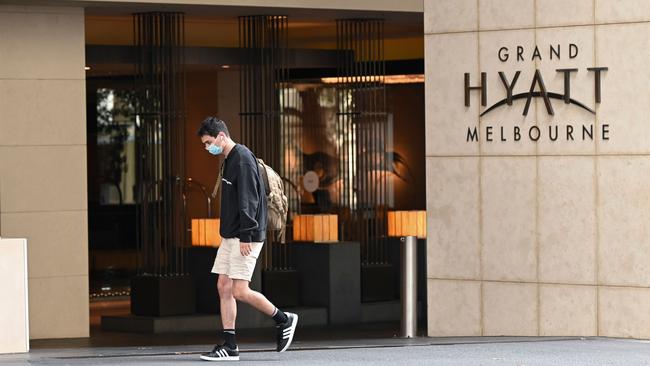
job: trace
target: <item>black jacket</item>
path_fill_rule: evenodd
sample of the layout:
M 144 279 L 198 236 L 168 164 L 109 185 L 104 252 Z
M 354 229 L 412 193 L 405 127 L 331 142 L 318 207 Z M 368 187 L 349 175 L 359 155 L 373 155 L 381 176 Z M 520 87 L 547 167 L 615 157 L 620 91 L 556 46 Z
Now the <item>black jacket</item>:
M 221 200 L 220 235 L 224 238 L 239 238 L 241 242 L 263 242 L 266 236 L 267 216 L 267 205 L 264 184 L 260 174 L 257 162 L 251 151 L 244 145 L 236 144 L 225 159 L 223 176 L 221 184 L 222 189 Z

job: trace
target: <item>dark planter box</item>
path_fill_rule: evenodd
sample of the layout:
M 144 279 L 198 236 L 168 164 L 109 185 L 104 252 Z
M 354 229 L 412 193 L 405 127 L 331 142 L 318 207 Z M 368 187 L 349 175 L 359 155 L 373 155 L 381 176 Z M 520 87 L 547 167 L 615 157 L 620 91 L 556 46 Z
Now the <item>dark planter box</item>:
M 132 314 L 142 316 L 166 316 L 192 314 L 196 311 L 195 290 L 194 281 L 190 275 L 180 276 L 136 276 L 131 281 L 131 310 Z
M 358 242 L 338 242 L 328 244 L 298 243 L 292 244 L 294 248 L 296 267 L 301 274 L 300 288 L 302 304 L 306 306 L 324 306 L 328 308 L 328 323 L 333 324 L 340 324 L 359 323 L 361 319 L 360 276 L 360 248 Z
M 362 302 L 368 302 L 389 301 L 395 299 L 394 292 L 394 287 L 393 266 L 390 264 L 365 264 L 361 266 L 361 270 Z
M 194 280 L 196 291 L 196 309 L 198 313 L 218 314 L 220 311 L 217 283 L 218 275 L 211 272 L 217 252 L 217 248 L 207 247 L 190 247 L 187 252 L 189 259 L 189 271 Z
M 262 286 L 264 294 L 276 307 L 296 307 L 300 305 L 300 278 L 298 270 L 262 270 Z

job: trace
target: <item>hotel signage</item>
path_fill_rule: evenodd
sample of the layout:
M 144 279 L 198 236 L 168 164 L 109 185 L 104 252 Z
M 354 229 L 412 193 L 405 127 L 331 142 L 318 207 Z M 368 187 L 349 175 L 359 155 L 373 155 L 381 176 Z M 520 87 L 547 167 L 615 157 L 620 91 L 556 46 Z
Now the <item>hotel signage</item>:
M 466 108 L 471 105 L 471 92 L 480 93 L 480 103 L 484 108 L 480 115 L 482 117 L 495 110 L 502 107 L 511 108 L 515 100 L 523 99 L 526 101 L 522 112 L 522 116 L 527 116 L 529 112 L 532 98 L 542 98 L 547 115 L 555 115 L 552 100 L 558 100 L 581 109 L 586 113 L 595 115 L 595 111 L 571 96 L 571 75 L 578 75 L 583 76 L 579 82 L 586 82 L 585 75 L 593 74 L 594 100 L 596 104 L 601 103 L 602 75 L 609 69 L 606 67 L 588 67 L 583 70 L 576 68 L 559 68 L 554 71 L 562 75 L 564 83 L 562 93 L 548 90 L 544 82 L 544 77 L 538 68 L 535 71 L 531 81 L 524 81 L 529 86 L 528 92 L 513 94 L 515 87 L 520 81 L 521 71 L 517 71 L 511 76 L 502 71 L 497 72 L 500 80 L 503 92 L 501 99 L 493 103 L 488 107 L 488 85 L 487 72 L 480 72 L 480 83 L 472 85 L 472 76 L 469 72 L 464 74 L 464 100 Z M 486 125 L 481 124 L 477 127 L 467 127 L 466 142 L 478 142 L 480 138 L 487 142 L 498 141 L 504 142 L 525 140 L 538 141 L 544 139 L 551 141 L 559 141 L 592 140 L 596 138 L 608 141 L 610 133 L 610 126 L 606 123 L 601 124 L 597 132 L 592 122 L 579 125 L 568 123 L 560 124 L 556 123 L 547 126 L 515 126 L 509 129 L 504 126 Z M 542 54 L 536 45 L 530 57 L 526 59 L 524 46 L 518 46 L 513 51 L 507 47 L 501 47 L 496 54 L 500 62 L 521 62 L 526 60 L 543 62 Z M 549 60 L 560 59 L 564 56 L 574 60 L 579 54 L 579 47 L 572 43 L 565 47 L 567 54 L 563 55 L 561 45 L 549 45 L 547 56 Z

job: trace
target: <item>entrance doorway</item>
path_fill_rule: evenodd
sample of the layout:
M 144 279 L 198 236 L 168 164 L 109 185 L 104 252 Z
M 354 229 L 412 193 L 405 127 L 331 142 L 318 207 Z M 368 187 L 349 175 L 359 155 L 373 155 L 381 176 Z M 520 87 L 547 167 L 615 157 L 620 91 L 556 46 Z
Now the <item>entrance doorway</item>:
M 307 317 L 314 326 L 329 327 L 328 305 L 306 304 L 301 291 L 301 275 L 293 226 L 297 215 L 337 215 L 337 240 L 359 243 L 359 308 L 358 329 L 375 329 L 375 334 L 394 334 L 399 324 L 399 277 L 397 239 L 386 236 L 385 214 L 393 210 L 421 210 L 425 209 L 423 35 L 421 15 L 323 12 L 315 16 L 301 10 L 283 13 L 281 32 L 286 32 L 279 47 L 286 59 L 270 59 L 251 38 L 241 39 L 242 28 L 271 23 L 279 16 L 244 16 L 246 8 L 187 8 L 172 9 L 184 13 L 184 75 L 182 123 L 183 184 L 181 240 L 176 240 L 169 252 L 162 251 L 151 256 L 165 268 L 171 259 L 182 265 L 178 271 L 191 277 L 195 288 L 194 313 L 181 316 L 204 316 L 207 320 L 218 315 L 215 277 L 208 272 L 217 248 L 194 242 L 192 220 L 219 218 L 219 202 L 208 198 L 217 177 L 219 161 L 205 153 L 195 134 L 199 121 L 212 114 L 226 120 L 234 139 L 247 145 L 282 173 L 291 208 L 287 243 L 269 242 L 258 264 L 257 288 L 281 307 L 309 308 Z M 90 11 L 86 15 L 88 149 L 89 255 L 91 286 L 91 333 L 98 337 L 132 318 L 132 280 L 142 272 L 142 237 L 143 225 L 141 220 L 138 169 L 142 156 L 138 154 L 138 131 L 144 119 L 138 106 L 141 90 L 133 34 L 133 13 L 157 11 L 153 6 L 122 12 L 117 9 Z M 420 310 L 425 310 L 426 295 L 422 290 Z M 263 133 L 259 129 L 264 122 L 272 126 Z M 258 90 L 258 84 L 271 86 L 271 90 Z M 197 328 L 197 334 L 211 334 L 209 330 Z M 420 271 L 424 279 L 425 262 L 421 260 Z M 315 188 L 304 181 L 315 177 Z M 259 79 L 270 72 L 270 82 Z M 341 41 L 359 39 L 359 44 Z

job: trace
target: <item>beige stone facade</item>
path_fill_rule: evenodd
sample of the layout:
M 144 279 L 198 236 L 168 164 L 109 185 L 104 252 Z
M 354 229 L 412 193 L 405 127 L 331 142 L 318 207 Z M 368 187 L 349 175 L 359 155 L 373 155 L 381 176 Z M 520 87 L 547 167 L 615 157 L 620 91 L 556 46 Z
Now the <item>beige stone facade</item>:
M 650 169 L 649 107 L 650 73 L 645 65 L 650 57 L 650 8 L 646 1 L 561 0 L 425 0 L 425 10 L 428 246 L 428 335 L 433 336 L 485 335 L 650 337 L 650 256 L 650 186 L 647 182 Z M 576 68 L 570 79 L 570 96 L 596 113 L 558 99 L 549 99 L 555 114 L 549 115 L 542 97 L 534 97 L 527 116 L 522 115 L 527 98 L 514 100 L 479 117 L 486 109 L 507 95 L 498 73 L 502 71 L 511 83 L 517 70 L 521 72 L 512 94 L 529 92 L 536 69 L 540 72 L 547 91 L 564 95 L 564 75 L 555 69 Z M 470 107 L 464 105 L 464 73 L 471 74 L 470 87 L 481 84 L 480 72 L 487 72 L 487 104 L 482 107 L 480 90 L 470 90 Z M 601 73 L 601 103 L 595 103 L 595 72 L 586 69 L 601 66 L 609 68 Z M 467 139 L 468 129 L 480 132 L 478 141 Z M 583 137 L 582 127 L 593 128 L 593 139 Z M 501 47 L 508 47 L 509 60 L 498 57 Z M 552 142 L 550 132 L 559 127 L 558 139 Z M 534 138 L 540 130 L 540 138 L 536 142 L 527 135 L 532 127 Z M 517 60 L 517 47 L 523 47 L 523 60 Z M 514 128 L 520 127 L 522 137 L 516 142 Z M 571 125 L 573 141 L 567 135 L 567 125 Z M 541 54 L 534 58 L 536 45 Z M 560 53 L 551 55 L 550 46 Z
M 86 146 L 84 32 L 84 10 L 79 8 L 0 6 L 0 223 L 3 237 L 28 238 L 29 298 L 30 335 L 32 339 L 46 338 L 86 337 L 89 333 L 87 202 L 86 185 Z

